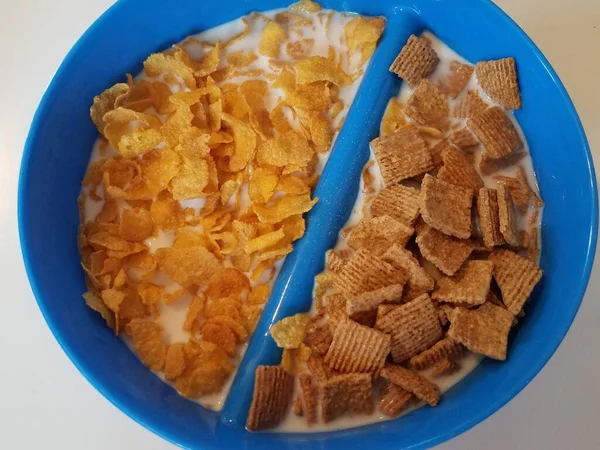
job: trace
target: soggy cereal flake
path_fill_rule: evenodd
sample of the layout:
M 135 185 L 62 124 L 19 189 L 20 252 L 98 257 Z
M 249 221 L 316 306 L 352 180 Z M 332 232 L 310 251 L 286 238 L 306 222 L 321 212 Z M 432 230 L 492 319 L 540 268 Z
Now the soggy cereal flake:
M 236 337 L 229 327 L 212 323 L 207 323 L 202 326 L 201 332 L 203 341 L 212 342 L 225 352 L 229 357 L 234 357 L 236 353 L 236 348 L 237 342 Z
M 388 417 L 392 418 L 398 416 L 401 411 L 409 405 L 413 398 L 411 393 L 396 385 L 388 382 L 382 390 L 380 396 L 378 403 L 379 410 Z
M 297 12 L 311 13 L 315 13 L 321 10 L 322 6 L 318 3 L 311 0 L 301 0 L 298 2 L 293 4 L 288 8 L 292 11 Z
M 179 171 L 171 180 L 169 184 L 169 190 L 175 200 L 182 200 L 198 198 L 204 196 L 204 190 L 209 182 L 209 165 L 207 160 L 195 158 L 193 159 L 185 159 Z
M 451 276 L 455 274 L 473 251 L 473 248 L 469 241 L 460 240 L 440 232 L 430 226 L 427 230 L 417 236 L 416 242 L 422 255 L 426 260 L 431 262 L 446 275 Z
M 231 134 L 234 140 L 234 152 L 229 162 L 229 168 L 233 173 L 244 169 L 252 159 L 254 157 L 257 141 L 256 134 L 250 126 L 229 114 L 223 113 L 222 115 L 222 119 L 228 126 Z
M 368 326 L 373 326 L 377 313 L 377 307 L 382 303 L 399 303 L 402 297 L 403 285 L 397 284 L 385 287 L 372 291 L 366 292 L 357 296 L 351 297 L 346 300 L 346 312 L 351 319 L 361 324 Z
M 329 117 L 324 113 L 316 111 L 304 111 L 298 110 L 297 112 L 300 121 L 302 125 L 309 134 L 312 142 L 317 152 L 324 153 L 329 151 L 333 138 L 333 132 Z
M 529 297 L 535 286 L 540 280 L 542 276 L 542 270 L 533 262 L 520 256 L 512 251 L 501 249 L 497 249 L 488 257 L 494 264 L 493 275 L 502 293 L 502 299 L 508 310 L 515 315 L 520 312 L 524 304 Z
M 321 396 L 322 418 L 324 423 L 330 422 L 346 413 L 355 414 L 371 414 L 374 409 L 372 394 L 372 384 L 371 375 L 364 373 L 360 374 L 352 373 L 353 374 L 336 375 L 324 382 L 321 388 Z
M 446 234 L 461 238 L 469 238 L 471 234 L 471 208 L 472 204 L 473 190 L 452 184 L 435 178 L 427 174 L 423 179 L 421 191 L 421 214 L 425 222 L 429 225 L 441 231 Z
M 255 373 L 255 380 L 253 397 L 246 426 L 250 431 L 254 431 L 276 427 L 282 421 L 291 405 L 294 387 L 294 377 L 282 368 L 277 366 L 258 366 Z
M 300 84 L 312 83 L 318 81 L 327 81 L 341 87 L 346 86 L 352 83 L 351 77 L 346 73 L 331 59 L 320 56 L 313 56 L 299 61 L 294 64 L 294 68 L 296 73 L 296 81 Z
M 207 323 L 215 324 L 228 327 L 235 335 L 238 343 L 242 343 L 246 340 L 248 336 L 248 332 L 243 324 L 235 319 L 229 316 L 223 314 L 219 314 L 208 319 Z
M 476 64 L 475 70 L 478 83 L 486 94 L 494 101 L 507 110 L 521 108 L 521 100 L 517 78 L 516 66 L 514 58 L 510 57 L 501 59 L 488 61 L 481 61 Z
M 398 270 L 404 270 L 408 275 L 408 285 L 415 290 L 422 293 L 432 291 L 434 288 L 434 281 L 419 263 L 412 253 L 396 243 L 389 247 L 386 252 L 382 255 L 382 259 L 390 264 Z
M 202 295 L 194 296 L 194 297 L 188 308 L 185 321 L 183 325 L 183 329 L 188 332 L 194 330 L 197 320 L 203 312 L 205 304 L 205 297 Z
M 221 270 L 217 270 L 210 278 L 206 284 L 205 295 L 214 300 L 234 296 L 241 296 L 243 292 L 250 290 L 250 283 L 246 275 L 237 269 L 232 267 L 228 267 Z
M 123 239 L 132 242 L 141 242 L 152 235 L 153 229 L 153 223 L 150 212 L 142 208 L 135 208 L 133 209 L 124 209 L 121 213 L 119 228 L 119 233 Z
M 514 247 L 519 247 L 519 236 L 517 226 L 517 221 L 515 208 L 510 191 L 504 184 L 500 183 L 499 182 L 497 190 L 497 196 L 499 216 L 499 228 L 507 244 L 508 244 Z
M 306 333 L 306 329 L 310 320 L 310 316 L 307 314 L 295 314 L 297 315 L 287 317 L 272 325 L 270 329 L 270 334 L 280 348 L 289 349 L 293 349 L 298 348 L 304 339 Z
M 161 337 L 161 327 L 156 323 L 142 319 L 134 319 L 127 324 L 126 329 L 127 334 L 132 337 L 133 345 L 137 354 L 144 363 L 152 370 L 160 370 L 163 368 L 166 356 L 166 347 Z
M 454 99 L 460 94 L 467 84 L 475 68 L 469 64 L 460 63 L 459 61 L 453 60 L 450 64 L 448 73 L 445 76 L 440 82 L 439 85 L 440 90 L 450 98 Z
M 354 249 L 364 248 L 375 254 L 379 255 L 385 252 L 390 245 L 397 243 L 402 246 L 406 244 L 414 232 L 414 229 L 398 221 L 387 215 L 384 215 L 370 219 L 363 218 L 353 230 L 348 240 L 348 245 Z
M 381 372 L 381 376 L 396 385 L 415 395 L 416 397 L 432 406 L 437 406 L 440 396 L 440 390 L 436 385 L 417 373 L 398 365 L 387 364 Z
M 492 275 L 493 265 L 491 261 L 474 260 L 465 262 L 459 271 L 453 277 L 445 277 L 438 280 L 436 288 L 432 295 L 432 299 L 442 302 L 472 305 L 479 305 L 485 303 L 490 286 Z
M 521 139 L 511 120 L 505 112 L 499 107 L 495 106 L 487 109 L 479 113 L 468 119 L 467 125 L 476 136 L 482 144 L 485 150 L 483 156 L 484 158 L 495 159 L 502 158 L 519 149 L 523 146 Z
M 459 343 L 455 341 L 450 337 L 447 336 L 437 342 L 430 348 L 411 358 L 409 363 L 411 368 L 414 370 L 421 370 L 432 366 L 442 360 L 451 360 L 460 357 L 464 352 L 464 347 Z
M 114 330 L 115 328 L 115 313 L 104 303 L 102 299 L 93 293 L 89 291 L 85 293 L 84 292 L 83 297 L 87 306 L 93 310 L 99 313 L 106 322 L 109 327 Z
M 451 184 L 469 189 L 476 190 L 483 188 L 484 184 L 480 176 L 467 156 L 461 151 L 454 148 L 448 148 L 443 150 L 440 156 L 443 163 L 437 174 L 437 179 Z
M 96 126 L 101 135 L 104 133 L 104 129 L 105 123 L 103 118 L 106 113 L 115 109 L 122 105 L 127 97 L 130 89 L 129 85 L 125 83 L 118 83 L 116 84 L 99 95 L 94 97 L 93 104 L 90 108 L 90 115 L 93 122 Z
M 387 20 L 383 17 L 377 17 L 367 18 L 359 15 L 355 18 L 346 24 L 344 30 L 349 54 L 361 53 L 361 65 L 363 65 L 371 56 L 382 33 Z
M 181 343 L 176 343 L 171 345 L 167 348 L 164 369 L 164 375 L 167 380 L 172 380 L 176 378 L 184 372 L 185 368 L 185 363 L 184 348 L 185 344 Z
M 452 112 L 453 117 L 460 118 L 471 118 L 480 113 L 486 110 L 488 107 L 487 103 L 481 98 L 476 90 L 471 90 L 463 97 L 453 109 Z
M 386 185 L 391 185 L 403 180 L 423 173 L 433 169 L 433 165 L 429 151 L 425 142 L 414 127 L 407 127 L 387 136 L 376 138 L 370 143 L 380 168 L 383 179 Z
M 421 80 L 428 77 L 435 69 L 439 61 L 439 58 L 428 39 L 411 35 L 406 43 L 392 64 L 389 70 L 395 73 L 409 84 L 410 87 L 415 88 Z
M 193 69 L 184 62 L 177 59 L 173 56 L 162 53 L 151 54 L 144 62 L 144 69 L 147 75 L 151 77 L 160 75 L 163 73 L 171 73 L 180 77 L 181 77 L 188 88 L 192 89 L 196 88 L 196 81 L 194 75 Z
M 371 205 L 371 214 L 376 217 L 387 215 L 408 226 L 413 226 L 419 214 L 420 192 L 416 189 L 398 184 L 383 188 L 377 195 Z
M 494 359 L 501 360 L 505 360 L 507 351 L 508 335 L 514 318 L 510 311 L 490 303 L 486 303 L 480 307 L 472 310 L 460 307 L 455 310 L 451 319 L 451 324 L 448 332 L 450 337 L 463 345 L 472 352 L 479 353 Z
M 289 164 L 297 165 L 302 167 L 307 166 L 313 157 L 314 151 L 310 146 L 305 136 L 300 131 L 290 131 L 267 141 L 260 146 L 257 153 L 257 160 L 260 165 L 270 165 L 282 167 Z
M 389 101 L 383 117 L 381 123 L 381 134 L 386 135 L 391 134 L 397 131 L 406 125 L 406 120 L 404 115 L 402 106 L 396 97 L 392 97 Z
M 283 351 L 281 365 L 287 372 L 294 374 L 299 374 L 305 370 L 306 364 L 312 353 L 312 349 L 301 342 L 297 348 L 285 349 Z
M 156 149 L 144 154 L 143 158 L 140 162 L 140 166 L 142 171 L 142 175 L 151 194 L 155 197 L 162 191 L 168 187 L 171 180 L 178 174 L 181 167 L 181 158 L 177 153 L 169 149 Z
M 449 112 L 447 97 L 433 84 L 427 80 L 423 78 L 406 103 L 404 110 L 405 115 L 419 124 L 437 127 L 443 126 Z
M 448 136 L 448 141 L 453 145 L 460 149 L 466 149 L 478 145 L 479 141 L 467 127 L 464 127 L 452 132 Z
M 208 280 L 218 267 L 217 258 L 204 247 L 194 247 L 192 248 L 160 248 L 156 251 L 155 256 L 159 270 L 178 283 L 185 287 L 194 284 L 200 285 Z
M 295 215 L 304 213 L 310 210 L 319 199 L 311 199 L 309 194 L 297 195 L 288 194 L 276 201 L 272 206 L 254 205 L 254 210 L 261 223 L 274 224 L 280 222 L 288 217 Z
M 327 81 L 318 81 L 307 84 L 297 84 L 294 89 L 286 93 L 286 102 L 291 106 L 304 109 L 318 111 L 327 111 L 331 107 L 332 101 L 332 93 Z
M 265 25 L 261 34 L 258 49 L 259 53 L 265 56 L 276 58 L 279 54 L 280 46 L 287 38 L 287 34 L 282 25 L 276 22 L 270 21 Z

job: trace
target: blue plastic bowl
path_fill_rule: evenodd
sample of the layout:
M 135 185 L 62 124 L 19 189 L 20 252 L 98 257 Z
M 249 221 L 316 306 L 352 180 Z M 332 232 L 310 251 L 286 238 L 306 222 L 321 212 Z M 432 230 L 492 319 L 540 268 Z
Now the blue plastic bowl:
M 387 28 L 316 191 L 321 200 L 308 217 L 307 233 L 286 262 L 234 382 L 230 397 L 222 413 L 211 412 L 185 399 L 147 370 L 117 337 L 113 336 L 98 315 L 85 307 L 80 295 L 85 289 L 76 242 L 78 220 L 77 199 L 92 145 L 98 134 L 88 116 L 92 97 L 130 73 L 140 73 L 144 58 L 192 34 L 236 18 L 253 10 L 266 10 L 286 6 L 286 0 L 227 1 L 159 0 L 120 0 L 88 30 L 65 59 L 42 100 L 32 124 L 22 162 L 19 191 L 19 221 L 22 250 L 31 285 L 48 325 L 71 360 L 97 389 L 126 414 L 164 438 L 187 448 L 345 448 L 424 448 L 449 439 L 486 418 L 516 395 L 540 370 L 560 344 L 579 308 L 589 277 L 596 245 L 598 212 L 596 183 L 591 156 L 580 121 L 561 82 L 542 54 L 517 25 L 488 0 L 400 0 L 381 2 L 362 0 L 333 0 L 323 2 L 327 8 L 388 17 Z M 527 306 L 527 315 L 512 334 L 507 362 L 486 361 L 446 394 L 437 408 L 422 408 L 400 419 L 347 430 L 315 434 L 250 434 L 244 428 L 256 364 L 277 364 L 280 356 L 271 339 L 265 339 L 269 325 L 283 316 L 308 309 L 313 276 L 323 268 L 323 252 L 335 242 L 338 230 L 348 217 L 359 185 L 360 171 L 368 156 L 368 141 L 376 136 L 386 101 L 399 89 L 399 80 L 386 68 L 409 35 L 429 29 L 460 54 L 472 61 L 513 55 L 517 60 L 524 107 L 515 114 L 527 137 L 546 206 L 543 218 L 543 249 L 541 263 L 545 275 Z

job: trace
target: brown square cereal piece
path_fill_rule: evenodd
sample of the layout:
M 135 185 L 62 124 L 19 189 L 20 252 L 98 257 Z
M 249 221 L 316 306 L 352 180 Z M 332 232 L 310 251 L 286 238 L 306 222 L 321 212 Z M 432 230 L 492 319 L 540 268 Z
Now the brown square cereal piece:
M 413 371 L 397 365 L 387 364 L 381 371 L 381 376 L 396 385 L 415 395 L 416 397 L 432 406 L 436 406 L 440 398 L 440 391 L 438 387 L 421 375 Z
M 426 174 L 422 181 L 421 196 L 421 215 L 423 219 L 427 224 L 443 233 L 460 238 L 466 239 L 471 236 L 471 210 L 473 193 L 472 189 L 466 188 L 449 183 Z
M 366 292 L 357 296 L 349 298 L 346 303 L 346 311 L 349 317 L 357 322 L 367 326 L 373 326 L 377 315 L 377 307 L 382 303 L 400 303 L 402 297 L 403 285 L 397 284 L 378 289 L 374 291 Z
M 449 114 L 449 110 L 447 98 L 437 87 L 426 79 L 423 79 L 409 98 L 406 103 L 404 110 L 405 115 L 421 125 L 426 125 L 440 128 L 444 123 Z
M 386 185 L 390 185 L 426 172 L 432 169 L 433 165 L 427 145 L 423 138 L 419 135 L 418 130 L 414 127 L 405 127 L 389 135 L 377 138 L 370 143 L 380 168 L 383 179 Z
M 479 224 L 483 237 L 483 241 L 485 246 L 490 248 L 496 246 L 503 245 L 505 241 L 500 230 L 500 223 L 497 191 L 495 189 L 481 188 L 479 191 L 477 199 L 477 209 L 479 217 Z
M 483 155 L 484 158 L 495 159 L 502 158 L 517 150 L 521 149 L 523 144 L 520 137 L 511 120 L 508 116 L 500 107 L 494 106 L 483 111 L 468 119 L 467 125 L 483 145 L 485 151 Z
M 511 251 L 502 249 L 497 249 L 488 257 L 494 264 L 493 275 L 502 293 L 502 299 L 508 310 L 515 315 L 520 312 L 524 304 L 529 297 L 535 286 L 540 280 L 542 276 L 542 270 L 534 263 L 528 259 L 526 259 Z
M 436 288 L 432 295 L 432 299 L 442 302 L 459 304 L 478 305 L 485 303 L 487 294 L 489 290 L 492 276 L 493 265 L 491 261 L 475 260 L 465 262 L 459 271 L 453 277 L 445 277 L 438 280 Z
M 394 304 L 380 304 L 377 309 L 377 315 L 376 322 L 374 328 L 378 329 L 380 324 L 383 317 L 387 315 L 388 313 L 402 305 Z
M 378 257 L 372 254 L 367 249 L 358 249 L 344 266 L 334 281 L 334 287 L 347 298 L 394 284 L 405 284 L 406 280 L 406 276 L 404 272 L 398 270 Z
M 420 265 L 418 261 L 411 252 L 407 250 L 398 244 L 394 244 L 383 254 L 382 259 L 390 264 L 398 270 L 404 270 L 408 275 L 408 285 L 421 293 L 433 291 L 435 282 Z
M 417 86 L 421 79 L 428 77 L 435 69 L 439 61 L 437 54 L 432 48 L 429 40 L 411 35 L 401 51 L 391 65 L 389 70 L 403 79 L 413 88 Z
M 460 149 L 464 149 L 475 146 L 479 144 L 479 142 L 472 132 L 466 127 L 461 128 L 452 132 L 448 135 L 448 139 L 450 143 Z
M 423 257 L 435 265 L 440 271 L 449 276 L 454 275 L 460 268 L 472 252 L 473 248 L 469 241 L 462 241 L 447 235 L 432 228 L 430 228 L 416 238 L 416 242 Z
M 448 73 L 444 76 L 446 77 L 440 81 L 439 86 L 440 90 L 451 98 L 453 99 L 457 97 L 460 92 L 465 88 L 474 70 L 473 65 L 460 63 L 459 61 L 453 60 L 450 64 Z
M 525 158 L 528 154 L 525 150 L 521 150 L 512 153 L 503 158 L 497 159 L 488 159 L 482 158 L 479 164 L 480 172 L 485 175 L 489 175 L 509 167 L 517 164 L 521 159 Z
M 316 380 L 318 384 L 322 384 L 330 378 L 335 375 L 339 375 L 339 373 L 330 369 L 324 362 L 323 357 L 320 356 L 313 353 L 310 356 L 307 362 L 307 366 L 309 370 Z
M 396 220 L 387 214 L 373 218 L 363 218 L 353 230 L 348 240 L 348 245 L 354 249 L 365 248 L 374 254 L 379 255 L 385 252 L 395 241 L 404 247 L 414 232 L 414 229 Z
M 321 396 L 322 418 L 324 423 L 327 423 L 346 413 L 353 414 L 371 414 L 374 409 L 372 390 L 372 380 L 370 374 L 356 373 L 333 376 L 321 386 Z
M 281 366 L 258 366 L 255 373 L 255 382 L 252 402 L 249 413 L 246 426 L 250 431 L 261 430 L 276 427 L 282 420 L 285 416 L 292 402 L 292 398 L 294 389 L 294 377 L 286 371 Z
M 480 97 L 477 91 L 471 90 L 466 93 L 466 95 L 460 99 L 458 103 L 454 108 L 452 112 L 453 117 L 460 118 L 471 118 L 477 114 L 482 112 L 488 108 L 488 104 Z
M 454 149 L 453 145 L 446 139 L 443 139 L 437 143 L 432 147 L 430 149 L 430 153 L 435 167 L 442 165 L 442 153 L 448 149 Z
M 447 359 L 442 359 L 434 364 L 430 372 L 431 377 L 436 378 L 447 375 L 449 375 L 457 371 L 461 367 L 457 363 L 451 360 Z
M 327 259 L 327 268 L 336 274 L 340 272 L 346 262 L 346 260 L 341 257 L 336 253 L 332 250 L 328 250 L 326 255 Z
M 464 352 L 464 346 L 447 336 L 440 340 L 431 347 L 430 348 L 411 358 L 409 363 L 411 368 L 415 370 L 421 370 L 430 367 L 439 361 L 445 359 L 453 359 L 461 356 Z
M 484 184 L 480 176 L 469 159 L 461 151 L 454 148 L 448 148 L 443 151 L 441 155 L 443 165 L 439 170 L 437 174 L 437 179 L 459 186 L 474 190 L 482 188 Z
M 506 186 L 501 183 L 498 185 L 497 194 L 499 213 L 499 227 L 502 234 L 508 244 L 514 247 L 519 247 L 519 235 L 517 227 L 515 208 L 510 192 Z
M 430 347 L 442 337 L 442 332 L 437 313 L 429 295 L 424 294 L 407 303 L 391 310 L 381 317 L 377 317 L 376 328 L 391 335 L 391 354 L 394 362 L 400 363 L 426 349 Z
M 359 324 L 348 319 L 338 324 L 333 335 L 333 339 L 324 361 L 330 368 L 343 373 L 365 373 L 376 374 L 383 366 L 390 351 L 390 336 L 371 328 Z
M 517 173 L 516 177 L 510 177 L 498 175 L 494 177 L 498 182 L 504 184 L 510 192 L 514 202 L 517 207 L 522 213 L 526 212 L 531 200 L 535 208 L 545 205 L 544 203 L 530 187 L 525 171 L 521 165 L 517 167 Z
M 379 410 L 388 417 L 396 417 L 405 407 L 409 405 L 413 398 L 411 393 L 396 385 L 388 382 L 382 389 L 378 403 Z
M 459 342 L 472 352 L 479 353 L 494 359 L 501 360 L 506 360 L 508 336 L 513 320 L 513 315 L 505 309 L 494 305 L 490 303 L 486 303 L 477 309 L 456 308 L 451 318 L 451 324 L 448 333 L 450 337 Z
M 517 109 L 521 108 L 521 100 L 517 75 L 516 66 L 514 58 L 510 57 L 501 59 L 489 61 L 481 61 L 476 64 L 475 70 L 478 83 L 486 94 L 493 100 L 506 109 Z
M 420 192 L 416 189 L 398 184 L 386 187 L 382 189 L 372 202 L 370 210 L 372 215 L 376 217 L 384 215 L 388 215 L 408 226 L 412 227 L 419 214 Z
M 328 324 L 333 328 L 335 328 L 339 322 L 347 318 L 346 311 L 346 297 L 342 294 L 337 293 L 328 295 L 324 298 L 326 309 L 328 317 Z
M 314 381 L 313 377 L 305 373 L 304 373 L 299 376 L 300 387 L 302 391 L 302 397 L 304 405 L 304 412 L 309 425 L 316 423 L 318 418 L 319 394 L 319 387 Z
M 332 333 L 330 328 L 327 323 L 319 327 L 312 330 L 308 331 L 304 339 L 304 344 L 310 347 L 313 353 L 323 356 L 327 353 L 332 340 Z

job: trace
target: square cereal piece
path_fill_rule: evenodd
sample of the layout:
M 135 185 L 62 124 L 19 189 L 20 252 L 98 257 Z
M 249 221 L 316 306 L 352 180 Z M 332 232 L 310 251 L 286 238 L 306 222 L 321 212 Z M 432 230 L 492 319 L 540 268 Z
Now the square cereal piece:
M 304 408 L 304 414 L 309 425 L 316 423 L 318 419 L 319 393 L 319 388 L 313 377 L 303 372 L 299 377 L 300 386 L 302 393 L 302 397 Z
M 414 229 L 396 220 L 387 214 L 373 218 L 363 218 L 353 230 L 348 240 L 348 245 L 354 249 L 365 248 L 374 254 L 379 255 L 385 252 L 395 241 L 404 247 L 414 232 Z
M 437 286 L 432 295 L 432 299 L 436 300 L 440 302 L 474 305 L 479 305 L 485 303 L 490 287 L 492 276 L 493 265 L 491 261 L 475 260 L 465 262 L 461 268 L 454 276 L 441 278 L 437 283 Z
M 439 170 L 437 174 L 437 179 L 459 186 L 476 191 L 484 186 L 484 184 L 479 174 L 475 169 L 472 163 L 463 152 L 454 148 L 448 148 L 442 152 L 441 157 L 443 165 Z
M 342 320 L 347 319 L 346 310 L 346 298 L 343 294 L 337 293 L 328 295 L 324 298 L 326 310 L 328 318 L 328 323 L 333 330 Z
M 339 375 L 339 373 L 330 369 L 324 362 L 322 357 L 313 353 L 309 358 L 307 362 L 307 366 L 310 372 L 314 377 L 318 384 L 321 385 L 333 376 Z
M 515 61 L 512 57 L 488 61 L 481 61 L 476 64 L 475 70 L 478 83 L 486 94 L 493 100 L 508 110 L 521 108 L 521 100 Z
M 459 342 L 472 352 L 479 353 L 494 359 L 501 360 L 506 360 L 508 336 L 513 320 L 513 315 L 505 309 L 494 305 L 490 303 L 486 303 L 477 309 L 456 308 L 451 318 L 451 324 L 448 333 L 450 337 Z
M 392 309 L 376 321 L 376 328 L 391 336 L 391 354 L 394 362 L 400 363 L 430 347 L 442 337 L 442 331 L 436 310 L 428 294 L 424 294 L 409 302 Z
M 383 188 L 375 198 L 372 203 L 370 208 L 372 216 L 377 217 L 387 215 L 408 226 L 412 227 L 416 220 L 419 214 L 420 192 L 419 190 L 398 184 Z
M 458 118 L 471 118 L 477 114 L 482 112 L 488 108 L 488 104 L 480 97 L 477 91 L 471 90 L 466 93 L 458 102 L 458 103 L 454 108 L 452 112 L 452 116 Z
M 540 280 L 542 276 L 542 270 L 534 263 L 528 259 L 526 259 L 511 251 L 502 249 L 497 249 L 488 257 L 494 264 L 493 275 L 502 293 L 502 299 L 507 308 L 512 314 L 517 315 L 521 310 L 524 304 L 529 297 L 535 286 Z
M 311 348 L 312 353 L 324 356 L 327 352 L 331 343 L 333 336 L 330 328 L 327 323 L 319 327 L 315 327 L 314 329 L 309 329 L 304 339 L 304 344 Z
M 432 147 L 430 148 L 430 152 L 435 168 L 437 168 L 442 165 L 442 154 L 448 149 L 454 149 L 453 145 L 447 139 L 443 139 L 437 143 Z
M 421 375 L 413 371 L 397 365 L 387 364 L 381 372 L 381 376 L 396 385 L 415 395 L 416 397 L 432 406 L 436 406 L 440 398 L 440 391 L 438 387 Z
M 388 335 L 374 329 L 359 324 L 348 319 L 339 323 L 334 332 L 332 342 L 326 355 L 324 361 L 331 369 L 344 373 L 368 373 L 374 376 L 382 368 L 390 351 L 391 339 Z
M 450 64 L 448 73 L 445 76 L 439 83 L 440 90 L 450 98 L 454 99 L 464 89 L 472 75 L 474 69 L 473 65 L 460 63 L 459 61 L 453 60 Z
M 476 136 L 482 144 L 485 150 L 483 156 L 484 158 L 495 159 L 502 158 L 517 150 L 521 149 L 523 145 L 520 137 L 511 120 L 508 116 L 500 107 L 494 106 L 483 111 L 468 119 L 467 125 Z
M 405 115 L 421 125 L 426 125 L 438 128 L 442 128 L 448 116 L 449 112 L 447 97 L 434 85 L 426 79 L 423 79 L 409 98 L 406 103 L 404 110 Z
M 515 208 L 510 192 L 506 186 L 501 183 L 498 185 L 497 194 L 499 213 L 499 224 L 500 230 L 507 244 L 514 247 L 518 247 L 520 243 L 519 234 L 517 227 Z
M 332 250 L 328 250 L 326 254 L 327 269 L 335 273 L 339 273 L 345 264 L 346 260 Z
M 433 228 L 430 228 L 416 238 L 416 242 L 423 257 L 435 265 L 440 271 L 449 276 L 454 275 L 460 268 L 472 252 L 473 248 L 470 242 L 459 240 L 438 231 Z
M 374 139 L 371 143 L 372 148 L 380 168 L 383 179 L 386 185 L 394 184 L 406 179 L 422 174 L 432 169 L 433 165 L 429 151 L 426 143 L 415 127 L 405 127 L 392 134 Z
M 353 373 L 348 374 L 333 376 L 322 385 L 321 390 L 321 410 L 323 422 L 327 423 L 347 413 L 352 414 L 371 414 L 374 409 L 372 390 L 372 380 L 370 374 L 361 374 Z
M 285 416 L 292 402 L 292 398 L 294 389 L 294 377 L 286 371 L 281 366 L 258 366 L 255 373 L 255 381 L 252 401 L 246 425 L 247 429 L 251 431 L 262 430 L 272 428 L 277 426 Z
M 468 239 L 471 235 L 471 213 L 473 190 L 446 182 L 426 174 L 422 181 L 421 196 L 421 215 L 424 221 L 429 225 L 445 234 L 464 239 Z
M 435 283 L 411 252 L 397 244 L 393 244 L 382 256 L 382 259 L 390 264 L 395 268 L 399 270 L 404 270 L 408 275 L 408 280 L 407 282 L 410 287 L 422 293 L 433 291 Z
M 434 364 L 430 372 L 431 377 L 438 378 L 442 376 L 449 375 L 455 372 L 460 368 L 459 364 L 451 360 L 446 359 L 442 359 Z
M 497 159 L 488 159 L 482 158 L 479 164 L 479 169 L 483 175 L 490 175 L 512 166 L 516 165 L 524 158 L 529 154 L 524 150 L 520 150 L 512 153 L 503 158 Z
M 500 229 L 500 222 L 497 190 L 482 187 L 479 191 L 477 199 L 477 209 L 479 217 L 479 224 L 483 237 L 484 245 L 489 248 L 496 246 L 503 245 L 505 241 Z
M 433 49 L 428 39 L 411 35 L 399 54 L 395 59 L 390 67 L 390 71 L 396 74 L 408 83 L 410 87 L 416 87 L 421 80 L 429 76 L 435 69 L 439 61 L 437 54 Z
M 409 405 L 413 398 L 413 395 L 409 392 L 398 386 L 392 383 L 387 383 L 381 391 L 378 403 L 379 410 L 385 415 L 392 418 L 397 416 L 405 407 Z
M 403 285 L 399 284 L 385 287 L 374 291 L 366 292 L 357 296 L 349 298 L 346 303 L 346 311 L 349 317 L 359 323 L 368 326 L 373 326 L 377 315 L 377 307 L 382 303 L 400 303 L 402 297 Z
M 448 135 L 448 139 L 450 143 L 460 149 L 466 149 L 470 147 L 473 147 L 479 144 L 479 142 L 472 132 L 466 127 L 461 128 L 452 132 Z
M 406 274 L 402 271 L 398 270 L 378 257 L 372 254 L 367 249 L 358 249 L 348 261 L 334 280 L 334 287 L 347 298 L 394 284 L 406 284 Z
M 537 195 L 530 186 L 523 166 L 519 165 L 517 168 L 517 172 L 516 177 L 510 177 L 498 175 L 494 176 L 498 183 L 506 186 L 510 192 L 513 200 L 518 209 L 525 214 L 531 201 L 534 207 L 540 207 L 544 205 L 544 203 Z
M 445 359 L 449 359 L 451 360 L 460 357 L 464 352 L 464 347 L 450 337 L 446 336 L 428 349 L 412 357 L 409 362 L 411 368 L 415 370 L 422 370 L 432 366 L 439 361 Z

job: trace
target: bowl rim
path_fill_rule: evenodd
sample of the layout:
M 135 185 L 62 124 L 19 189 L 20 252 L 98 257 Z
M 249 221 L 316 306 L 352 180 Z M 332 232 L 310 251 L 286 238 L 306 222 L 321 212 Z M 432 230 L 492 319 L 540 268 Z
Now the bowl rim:
M 179 437 L 162 427 L 160 423 L 145 418 L 110 391 L 91 369 L 82 365 L 72 351 L 70 345 L 52 319 L 30 262 L 34 254 L 26 238 L 25 207 L 24 197 L 27 186 L 27 175 L 30 158 L 33 152 L 36 136 L 47 112 L 47 104 L 58 88 L 57 79 L 76 56 L 80 47 L 84 46 L 89 35 L 116 14 L 122 6 L 137 0 L 117 0 L 88 27 L 68 52 L 53 75 L 34 113 L 23 150 L 19 173 L 17 201 L 17 217 L 20 246 L 28 280 L 38 306 L 50 330 L 60 346 L 85 379 L 112 404 L 136 422 L 160 437 L 178 446 L 185 446 Z M 495 403 L 473 415 L 460 426 L 445 432 L 413 448 L 436 445 L 456 437 L 491 416 L 524 389 L 549 361 L 562 342 L 573 323 L 583 300 L 589 281 L 595 257 L 598 234 L 598 194 L 597 181 L 590 147 L 582 124 L 576 109 L 565 87 L 556 72 L 542 52 L 528 35 L 513 19 L 491 0 L 470 0 L 486 3 L 491 13 L 496 14 L 512 32 L 518 33 L 523 39 L 525 44 L 536 56 L 544 66 L 554 83 L 567 111 L 574 119 L 573 123 L 581 144 L 582 154 L 586 161 L 592 203 L 590 207 L 590 238 L 587 244 L 584 268 L 579 286 L 574 299 L 576 304 L 565 328 L 557 338 L 556 343 L 546 357 L 537 361 L 529 379 Z

